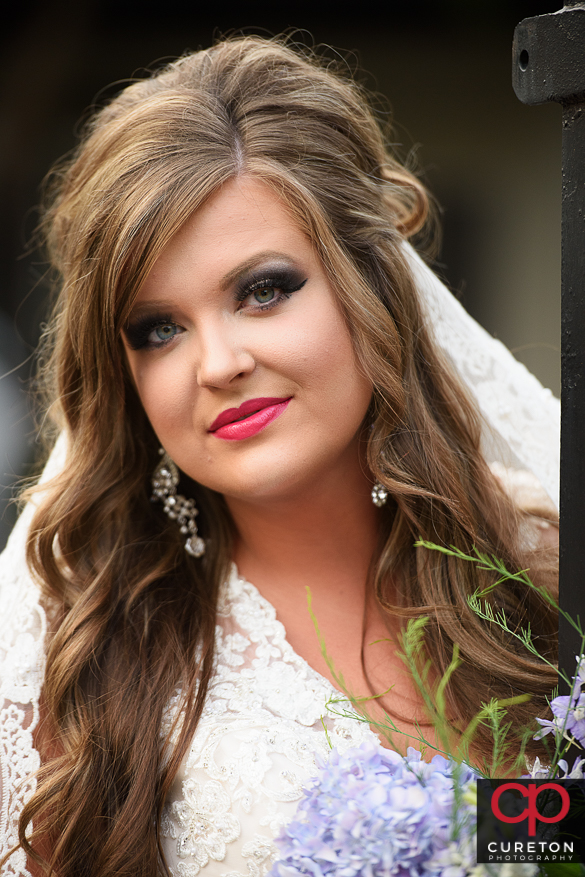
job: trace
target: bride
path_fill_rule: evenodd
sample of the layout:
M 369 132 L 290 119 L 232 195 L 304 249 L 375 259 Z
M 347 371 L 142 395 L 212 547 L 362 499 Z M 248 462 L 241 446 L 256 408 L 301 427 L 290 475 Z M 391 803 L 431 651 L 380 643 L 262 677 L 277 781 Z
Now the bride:
M 425 719 L 422 704 L 396 652 L 396 640 L 408 617 L 428 615 L 426 650 L 439 677 L 457 642 L 464 660 L 449 686 L 448 707 L 455 728 L 463 726 L 487 699 L 531 691 L 533 698 L 512 713 L 519 725 L 544 712 L 555 676 L 469 610 L 466 597 L 491 579 L 474 565 L 413 546 L 419 538 L 496 555 L 511 569 L 530 567 L 534 581 L 552 587 L 554 567 L 546 543 L 552 504 L 526 470 L 532 470 L 554 499 L 557 406 L 550 394 L 467 316 L 406 242 L 424 226 L 429 206 L 422 185 L 385 150 L 382 134 L 359 87 L 281 42 L 248 37 L 218 42 L 127 88 L 91 121 L 76 155 L 53 173 L 44 229 L 60 292 L 41 359 L 57 443 L 2 558 L 1 831 L 4 873 L 74 875 L 259 875 L 267 873 L 276 855 L 273 838 L 294 813 L 304 785 L 330 742 L 342 751 L 374 736 L 368 725 L 326 714 L 335 679 L 321 652 L 307 608 L 306 587 L 329 652 L 354 694 L 387 692 L 371 711 L 390 715 L 406 735 Z M 513 583 L 490 593 L 515 627 L 529 622 L 542 652 L 554 655 L 556 622 L 536 592 Z M 529 484 L 515 503 L 504 487 Z

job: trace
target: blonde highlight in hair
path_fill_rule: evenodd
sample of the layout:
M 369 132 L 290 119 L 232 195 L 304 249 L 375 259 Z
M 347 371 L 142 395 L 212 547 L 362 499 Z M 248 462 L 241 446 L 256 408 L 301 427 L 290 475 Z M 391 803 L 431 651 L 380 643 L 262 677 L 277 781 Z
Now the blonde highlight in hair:
M 373 563 L 372 583 L 380 606 L 390 615 L 430 615 L 428 653 L 439 671 L 447 666 L 455 642 L 465 658 L 449 689 L 449 709 L 459 727 L 489 698 L 530 690 L 536 694 L 533 706 L 516 711 L 519 722 L 542 710 L 555 679 L 511 642 L 480 622 L 467 607 L 467 595 L 487 583 L 487 574 L 468 564 L 412 547 L 418 538 L 496 553 L 511 569 L 529 566 L 518 537 L 519 515 L 497 485 L 480 452 L 480 418 L 459 381 L 428 336 L 403 241 L 425 226 L 429 204 L 422 185 L 387 150 L 378 124 L 361 89 L 317 60 L 278 41 L 244 36 L 184 57 L 146 80 L 131 85 L 94 117 L 74 158 L 53 175 L 45 226 L 51 260 L 60 276 L 60 294 L 46 344 L 46 368 L 53 420 L 68 436 L 68 462 L 37 511 L 29 538 L 28 561 L 56 615 L 49 641 L 43 695 L 44 726 L 37 736 L 43 760 L 37 790 L 24 809 L 19 840 L 29 855 L 58 877 L 151 877 L 165 872 L 159 821 L 166 796 L 198 723 L 212 671 L 216 601 L 231 558 L 232 525 L 222 497 L 199 485 L 191 485 L 200 508 L 199 530 L 210 542 L 201 562 L 185 555 L 179 535 L 148 500 L 149 477 L 157 462 L 157 442 L 127 373 L 120 338 L 139 288 L 165 246 L 193 212 L 235 175 L 251 175 L 272 187 L 315 247 L 340 301 L 362 369 L 374 384 L 367 453 L 371 474 L 389 489 L 381 551 Z M 541 650 L 552 656 L 556 626 L 540 597 L 513 584 L 491 595 L 516 627 L 529 619 Z M 179 725 L 160 736 L 165 708 L 178 691 L 181 707 Z M 546 562 L 529 559 L 536 580 L 548 584 Z M 397 598 L 390 599 L 392 581 L 400 583 Z M 34 817 L 36 828 L 28 840 L 25 835 Z

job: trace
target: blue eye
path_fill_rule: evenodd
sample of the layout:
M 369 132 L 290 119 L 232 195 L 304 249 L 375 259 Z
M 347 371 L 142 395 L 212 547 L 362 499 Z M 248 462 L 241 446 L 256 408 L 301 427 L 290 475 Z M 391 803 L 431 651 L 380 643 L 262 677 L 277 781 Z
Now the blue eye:
M 128 342 L 132 349 L 137 350 L 144 348 L 160 348 L 164 346 L 184 331 L 182 327 L 164 315 L 160 317 L 146 317 L 129 324 L 124 331 Z
M 171 323 L 167 323 L 156 326 L 150 333 L 147 340 L 151 344 L 163 343 L 169 341 L 178 333 L 179 329 L 178 325 Z

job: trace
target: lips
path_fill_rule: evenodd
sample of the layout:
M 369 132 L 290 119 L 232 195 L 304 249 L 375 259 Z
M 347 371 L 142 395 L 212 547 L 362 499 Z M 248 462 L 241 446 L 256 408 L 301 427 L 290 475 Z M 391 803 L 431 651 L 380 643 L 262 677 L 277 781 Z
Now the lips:
M 227 409 L 220 414 L 212 424 L 208 431 L 219 438 L 229 440 L 240 440 L 254 435 L 262 430 L 283 413 L 291 400 L 291 397 L 280 398 L 264 397 L 245 401 L 240 407 Z

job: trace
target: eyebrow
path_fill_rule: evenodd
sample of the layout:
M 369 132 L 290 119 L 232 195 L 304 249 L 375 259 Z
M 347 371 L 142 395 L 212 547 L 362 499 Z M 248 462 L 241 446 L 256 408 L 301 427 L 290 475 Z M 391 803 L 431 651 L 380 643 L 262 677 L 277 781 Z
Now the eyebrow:
M 224 291 L 239 280 L 239 279 L 261 263 L 273 259 L 277 259 L 288 264 L 294 263 L 294 261 L 289 255 L 276 251 L 268 250 L 254 255 L 224 275 L 219 282 L 219 287 Z
M 267 250 L 259 253 L 255 254 L 225 274 L 219 281 L 219 288 L 223 291 L 229 288 L 253 269 L 262 263 L 271 260 L 277 260 L 288 265 L 296 264 L 294 259 L 291 256 L 281 252 L 272 250 Z M 151 311 L 162 309 L 169 309 L 169 302 L 164 300 L 151 300 L 147 302 L 138 302 L 133 305 L 131 315 L 134 316 Z

